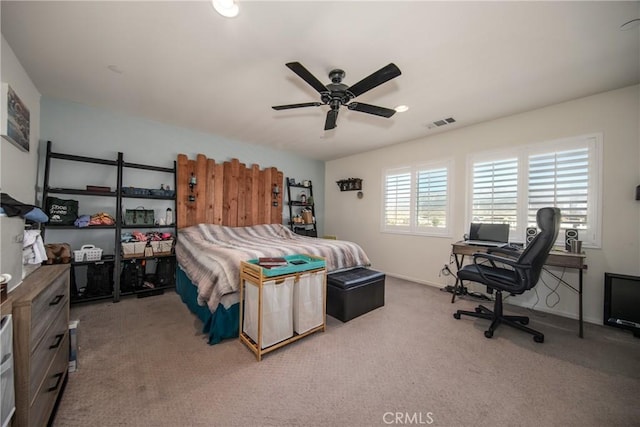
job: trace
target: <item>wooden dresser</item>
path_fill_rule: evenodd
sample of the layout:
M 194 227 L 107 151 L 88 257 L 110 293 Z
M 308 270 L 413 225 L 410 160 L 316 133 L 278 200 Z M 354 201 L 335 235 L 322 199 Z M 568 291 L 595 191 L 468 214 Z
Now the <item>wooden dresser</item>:
M 15 391 L 16 411 L 13 421 L 13 427 L 30 426 L 46 426 L 67 375 L 69 354 L 69 336 L 68 332 L 69 314 L 69 264 L 41 266 L 28 276 L 19 287 L 8 296 L 11 300 L 14 326 Z

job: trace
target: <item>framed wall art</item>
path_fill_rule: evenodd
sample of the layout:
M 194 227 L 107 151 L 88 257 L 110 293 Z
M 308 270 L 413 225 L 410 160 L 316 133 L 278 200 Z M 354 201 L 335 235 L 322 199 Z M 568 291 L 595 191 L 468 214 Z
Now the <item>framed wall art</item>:
M 30 112 L 8 83 L 2 83 L 0 100 L 1 102 L 0 133 L 2 137 L 24 151 L 29 151 L 30 123 Z

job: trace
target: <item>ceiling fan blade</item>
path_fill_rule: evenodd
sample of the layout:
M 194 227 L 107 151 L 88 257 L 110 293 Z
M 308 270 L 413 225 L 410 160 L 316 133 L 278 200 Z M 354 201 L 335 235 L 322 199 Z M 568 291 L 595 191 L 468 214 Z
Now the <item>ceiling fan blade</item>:
M 349 110 L 352 110 L 389 118 L 397 112 L 395 110 L 373 105 L 357 102 L 353 102 L 347 105 Z
M 298 108 L 316 106 L 324 105 L 320 102 L 308 102 L 306 103 L 291 104 L 287 105 L 273 106 L 271 107 L 275 110 L 282 110 Z
M 285 65 L 304 80 L 317 91 L 322 94 L 328 92 L 327 88 L 314 76 L 301 64 L 298 62 L 290 62 Z
M 349 87 L 348 91 L 355 97 L 356 97 L 402 74 L 400 70 L 395 64 L 391 63 L 384 67 L 358 82 Z
M 332 109 L 328 111 L 325 124 L 324 131 L 333 129 L 337 126 L 336 124 L 338 113 L 338 109 Z

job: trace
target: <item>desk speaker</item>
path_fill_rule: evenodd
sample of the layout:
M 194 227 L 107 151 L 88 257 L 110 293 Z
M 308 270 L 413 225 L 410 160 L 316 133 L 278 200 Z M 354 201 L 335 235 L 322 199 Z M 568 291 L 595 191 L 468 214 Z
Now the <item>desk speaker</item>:
M 538 233 L 538 229 L 535 227 L 527 227 L 526 229 L 525 246 L 528 246 L 534 239 Z
M 570 252 L 571 246 L 571 241 L 574 240 L 578 240 L 578 230 L 576 229 L 566 229 L 565 232 L 565 249 Z

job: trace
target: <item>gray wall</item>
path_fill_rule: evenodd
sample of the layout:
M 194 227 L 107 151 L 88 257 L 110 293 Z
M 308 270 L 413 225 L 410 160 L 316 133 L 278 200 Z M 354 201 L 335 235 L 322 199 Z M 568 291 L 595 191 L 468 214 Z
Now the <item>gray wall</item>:
M 1 67 L 0 74 L 2 83 L 8 83 L 30 111 L 30 152 L 23 152 L 4 138 L 0 138 L 0 183 L 1 191 L 26 204 L 33 204 L 35 200 L 35 192 L 40 116 L 40 94 L 21 65 L 8 43 L 2 36 L 1 45 Z M 10 291 L 21 282 L 23 276 L 22 259 L 22 245 L 21 240 L 24 227 L 24 220 L 19 217 L 0 217 L 1 242 L 0 247 L 0 273 L 7 273 L 13 275 L 8 287 Z

